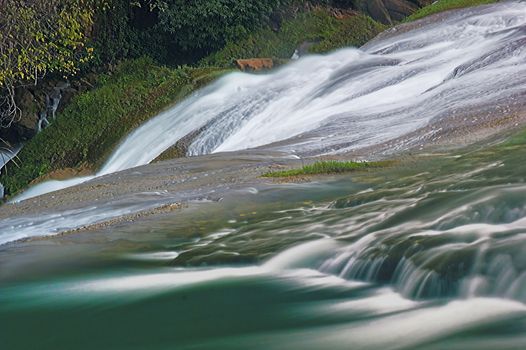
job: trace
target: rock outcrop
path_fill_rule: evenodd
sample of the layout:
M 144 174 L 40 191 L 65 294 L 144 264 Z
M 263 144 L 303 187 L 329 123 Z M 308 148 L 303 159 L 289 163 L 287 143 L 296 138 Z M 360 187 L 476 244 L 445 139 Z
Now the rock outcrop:
M 235 62 L 236 66 L 241 70 L 246 71 L 257 71 L 274 68 L 274 63 L 273 59 L 269 58 L 252 58 L 250 59 L 237 59 Z
M 32 85 L 17 88 L 15 92 L 15 100 L 20 113 L 19 117 L 15 120 L 9 128 L 0 128 L 0 139 L 7 141 L 13 144 L 18 144 L 26 141 L 30 139 L 54 120 L 57 112 L 60 112 L 64 105 L 66 105 L 77 92 L 80 91 L 78 82 L 74 88 L 66 81 L 48 80 L 41 83 L 36 86 Z
M 369 15 L 375 20 L 385 24 L 391 24 L 400 21 L 422 7 L 430 4 L 433 0 L 354 0 L 353 5 L 356 9 Z

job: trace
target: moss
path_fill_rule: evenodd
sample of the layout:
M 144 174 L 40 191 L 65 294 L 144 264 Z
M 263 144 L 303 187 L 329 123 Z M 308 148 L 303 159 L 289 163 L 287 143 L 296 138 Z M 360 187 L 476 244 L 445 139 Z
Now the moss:
M 224 48 L 212 54 L 201 61 L 201 65 L 231 66 L 235 59 L 245 58 L 264 57 L 279 59 L 288 59 L 301 44 L 307 42 L 312 43 L 308 51 L 312 53 L 323 53 L 343 47 L 363 45 L 388 27 L 361 13 L 348 13 L 343 16 L 335 16 L 329 9 L 320 7 L 314 10 L 300 13 L 283 21 L 279 30 L 275 31 L 268 27 L 249 33 L 243 39 L 228 42 Z M 417 11 L 404 21 L 413 21 L 435 13 L 451 9 L 467 7 L 496 2 L 496 0 L 441 0 Z
M 75 168 L 81 166 L 95 168 L 99 166 L 123 137 L 165 108 L 224 73 L 225 69 L 209 68 L 184 68 L 173 69 L 158 65 L 149 59 L 144 58 L 122 62 L 113 75 L 99 76 L 97 87 L 91 91 L 77 95 L 54 123 L 27 143 L 18 156 L 20 167 L 11 166 L 0 178 L 8 193 L 12 195 L 23 189 L 34 180 L 56 170 L 66 168 Z
M 291 177 L 309 175 L 331 174 L 335 174 L 349 172 L 369 168 L 385 167 L 393 163 L 392 161 L 372 162 L 365 162 L 343 161 L 330 160 L 326 161 L 318 161 L 312 164 L 303 166 L 302 168 L 296 169 L 269 172 L 262 175 L 264 177 L 272 178 Z
M 387 27 L 362 14 L 349 15 L 338 19 L 326 9 L 321 8 L 308 12 L 300 13 L 293 18 L 284 20 L 279 30 L 275 31 L 269 28 L 262 29 L 248 35 L 244 39 L 228 43 L 224 48 L 201 61 L 201 65 L 211 65 L 228 66 L 232 64 L 233 60 L 242 58 L 265 57 L 281 59 L 287 59 L 291 57 L 298 46 L 305 42 L 314 43 L 309 52 L 321 53 L 347 46 L 361 46 Z
M 470 7 L 475 6 L 497 2 L 499 0 L 441 0 L 420 9 L 404 20 L 406 22 L 417 20 L 430 15 L 448 10 L 455 9 Z
M 344 20 L 339 21 L 338 25 L 333 32 L 327 33 L 326 37 L 321 41 L 313 46 L 310 51 L 317 53 L 322 53 L 344 47 L 354 46 L 357 47 L 364 44 L 373 38 L 378 34 L 387 28 L 387 27 L 367 16 L 363 15 L 357 15 Z

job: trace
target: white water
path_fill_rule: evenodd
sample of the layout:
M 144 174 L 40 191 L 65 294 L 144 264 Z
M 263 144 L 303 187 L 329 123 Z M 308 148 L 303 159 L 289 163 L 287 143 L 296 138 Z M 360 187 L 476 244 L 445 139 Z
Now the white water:
M 385 39 L 376 40 L 361 49 L 344 49 L 325 56 L 312 56 L 301 59 L 273 73 L 262 75 L 235 73 L 228 75 L 169 110 L 152 119 L 129 135 L 95 176 L 105 175 L 149 163 L 184 136 L 195 130 L 206 127 L 189 147 L 189 155 L 231 151 L 263 146 L 303 154 L 320 154 L 344 152 L 385 142 L 402 136 L 444 118 L 457 119 L 456 124 L 470 125 L 490 115 L 494 108 L 503 113 L 510 113 L 524 101 L 518 97 L 526 92 L 526 51 L 523 47 L 526 41 L 526 3 L 510 2 L 456 13 L 443 21 Z M 80 183 L 93 178 L 88 177 L 59 182 L 48 182 L 33 187 L 14 200 L 19 201 Z M 418 146 L 424 135 L 406 137 L 391 148 L 392 152 Z M 428 130 L 425 137 L 429 139 L 442 130 L 443 125 Z M 270 144 L 287 140 L 279 145 Z
M 13 148 L 4 148 L 0 147 L 0 170 L 5 166 L 14 158 L 15 158 L 18 153 L 21 149 L 23 145 L 20 145 Z
M 11 161 L 15 158 L 23 146 L 19 145 L 12 148 L 8 147 L 0 147 L 0 171 Z M 3 184 L 0 183 L 0 198 L 4 198 L 4 188 Z

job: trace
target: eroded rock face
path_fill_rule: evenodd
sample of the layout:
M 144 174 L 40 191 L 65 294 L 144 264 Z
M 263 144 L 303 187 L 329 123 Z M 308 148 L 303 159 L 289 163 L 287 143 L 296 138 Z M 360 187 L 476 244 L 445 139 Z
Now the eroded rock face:
M 15 99 L 17 105 L 20 110 L 20 119 L 13 124 L 13 131 L 17 137 L 23 140 L 26 140 L 32 137 L 36 134 L 37 125 L 39 120 L 38 111 L 40 108 L 39 104 L 33 93 L 27 89 L 17 89 Z
M 392 21 L 400 21 L 417 10 L 418 10 L 420 6 L 416 4 L 406 0 L 384 0 L 383 2 L 386 9 Z
M 273 60 L 270 58 L 252 58 L 250 59 L 239 59 L 235 61 L 236 66 L 240 69 L 244 71 L 258 71 L 273 68 L 274 64 Z
M 375 20 L 385 24 L 392 24 L 395 22 L 400 21 L 422 7 L 430 4 L 433 0 L 354 0 L 354 7 L 370 16 Z
M 15 96 L 16 104 L 20 112 L 19 118 L 14 121 L 9 128 L 0 128 L 0 139 L 4 140 L 13 144 L 17 144 L 28 140 L 35 136 L 40 130 L 44 128 L 55 119 L 56 115 L 63 107 L 63 105 L 68 103 L 77 90 L 71 87 L 69 83 L 62 81 L 50 80 L 42 83 L 36 86 L 27 86 L 16 89 Z
M 191 132 L 179 140 L 171 147 L 165 151 L 159 156 L 154 160 L 154 162 L 166 160 L 186 157 L 189 147 L 194 140 L 204 131 L 205 131 L 209 124 L 208 124 L 200 128 Z

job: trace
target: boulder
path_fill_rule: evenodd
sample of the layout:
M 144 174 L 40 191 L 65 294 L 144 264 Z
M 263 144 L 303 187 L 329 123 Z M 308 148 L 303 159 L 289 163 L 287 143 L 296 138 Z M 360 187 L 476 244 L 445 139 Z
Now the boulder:
M 63 108 L 64 103 L 68 103 L 77 92 L 67 81 L 47 80 L 36 86 L 33 85 L 17 88 L 15 92 L 15 102 L 20 111 L 19 117 L 13 122 L 9 128 L 0 128 L 0 138 L 15 144 L 29 140 L 37 134 L 41 129 L 41 127 L 53 120 L 59 107 Z
M 418 6 L 413 3 L 409 1 L 403 0 L 383 0 L 384 5 L 390 16 L 391 20 L 396 21 L 401 21 L 406 17 L 410 15 L 417 10 L 418 10 L 419 6 Z
M 17 106 L 20 110 L 20 118 L 13 123 L 12 128 L 12 133 L 9 141 L 15 142 L 15 143 L 21 140 L 27 140 L 31 138 L 35 135 L 39 119 L 38 112 L 40 107 L 33 93 L 29 89 L 23 88 L 17 88 L 15 95 L 15 99 Z
M 273 60 L 270 58 L 252 58 L 250 59 L 239 59 L 235 61 L 236 66 L 243 71 L 257 71 L 269 69 L 273 68 L 274 64 Z
M 392 21 L 390 16 L 382 0 L 369 0 L 371 1 L 367 1 L 367 5 L 366 12 L 375 20 L 380 22 L 384 24 L 392 24 Z

